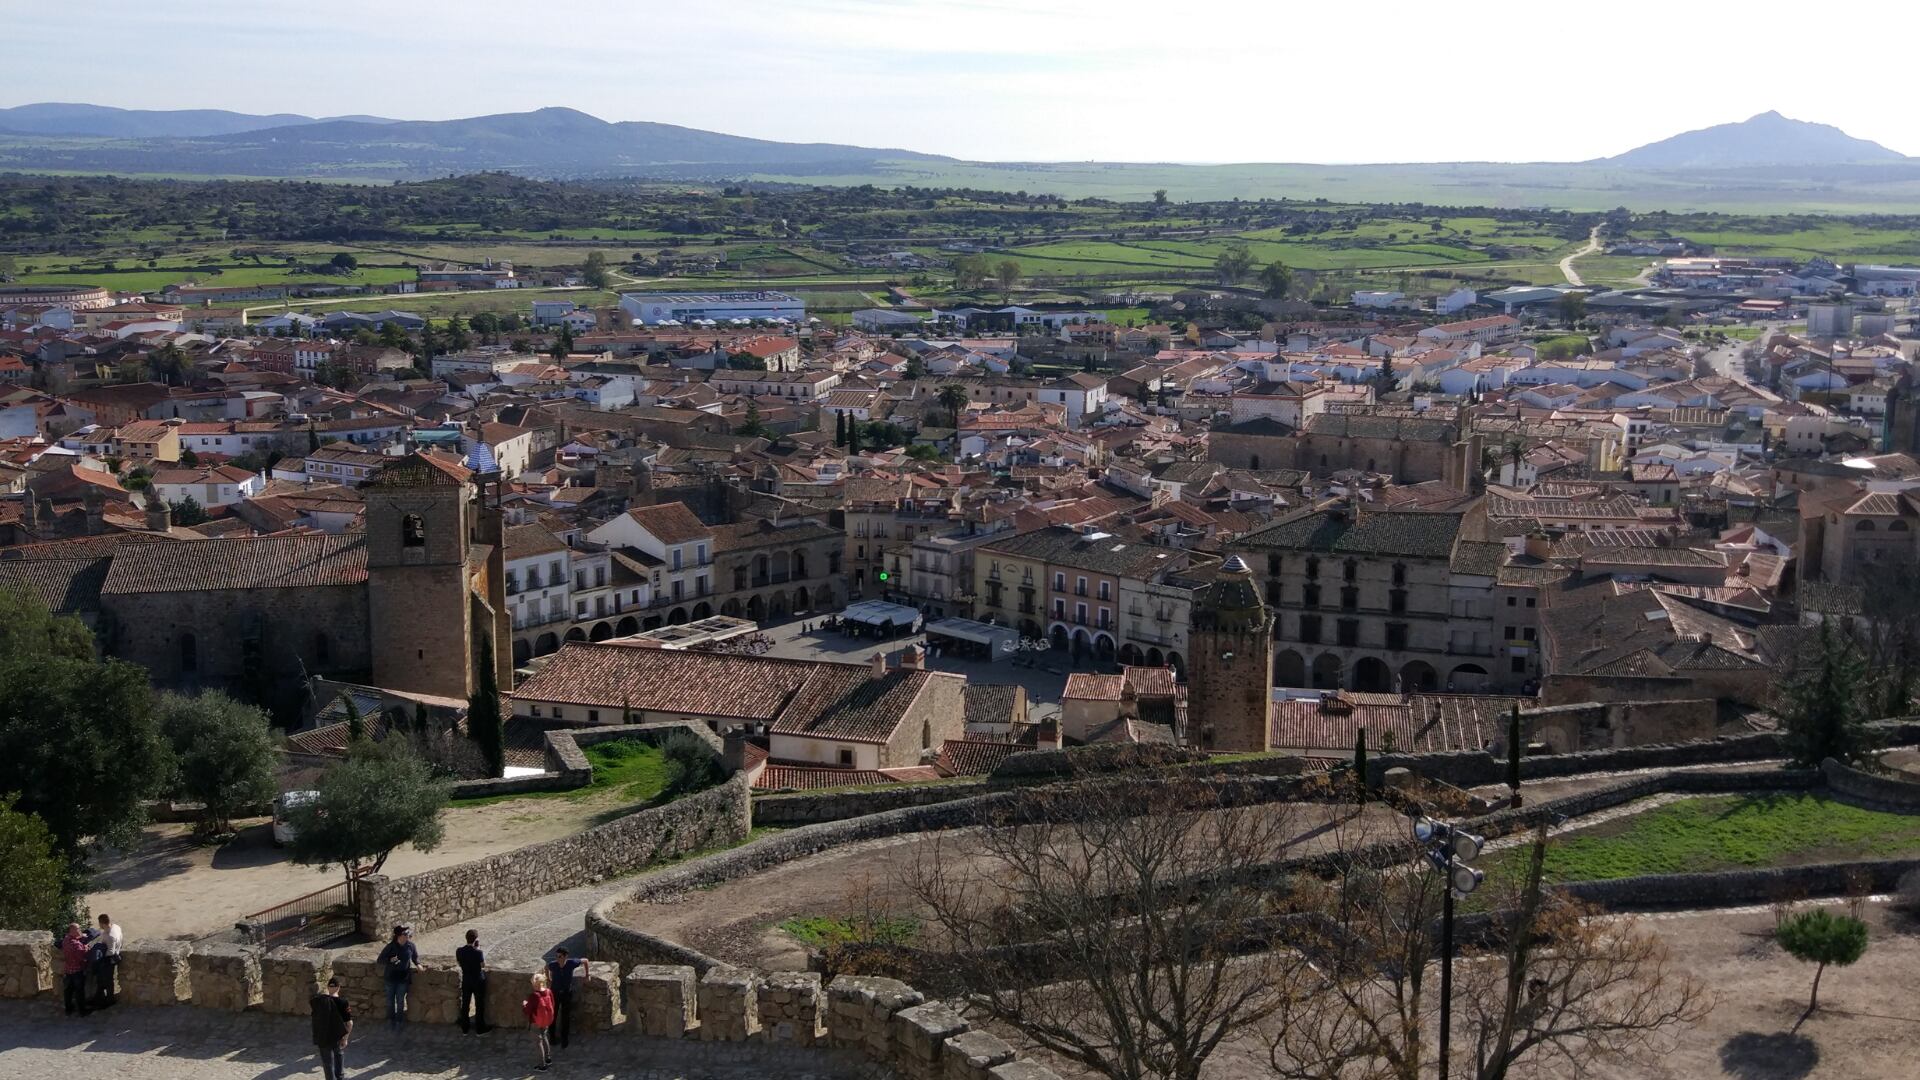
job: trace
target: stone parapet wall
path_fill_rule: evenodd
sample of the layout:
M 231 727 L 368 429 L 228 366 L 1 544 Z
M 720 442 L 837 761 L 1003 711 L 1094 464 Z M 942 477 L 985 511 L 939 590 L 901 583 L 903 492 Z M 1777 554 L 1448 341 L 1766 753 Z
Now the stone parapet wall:
M 756 972 L 718 966 L 706 972 L 699 981 L 698 1008 L 701 1021 L 697 1034 L 702 1041 L 745 1041 L 755 1037 L 760 1031 L 758 1001 L 761 978 Z
M 630 1029 L 639 1034 L 657 1037 L 679 1038 L 696 1036 L 698 1027 L 698 979 L 693 966 L 641 965 L 633 967 L 627 975 L 625 1002 Z
M 324 950 L 288 947 L 267 952 L 259 961 L 262 985 L 262 1009 L 270 1013 L 304 1016 L 310 1015 L 309 1002 L 314 995 L 322 990 L 331 974 L 332 956 Z
M 50 934 L 36 931 L 0 931 L 0 998 L 29 999 L 51 991 L 54 985 L 52 975 L 52 938 Z
M 124 942 L 117 974 L 122 1000 L 134 1005 L 149 1006 L 166 1006 L 187 1003 L 191 998 L 191 981 L 188 960 L 192 947 L 188 941 L 160 941 Z
M 376 874 L 362 880 L 357 893 L 362 927 L 381 928 L 407 922 L 419 933 L 462 922 L 565 889 L 618 877 L 690 852 L 737 843 L 750 832 L 750 801 L 745 774 L 737 774 L 723 784 L 654 809 L 640 811 L 566 837 L 400 879 Z
M 811 1046 L 821 1041 L 824 1034 L 824 990 L 822 976 L 814 972 L 775 972 L 768 974 L 758 990 L 757 1001 L 763 1038 L 767 1041 Z
M 262 1004 L 261 951 L 258 947 L 211 941 L 197 946 L 188 957 L 193 1003 L 202 1008 L 221 1009 L 238 1012 Z

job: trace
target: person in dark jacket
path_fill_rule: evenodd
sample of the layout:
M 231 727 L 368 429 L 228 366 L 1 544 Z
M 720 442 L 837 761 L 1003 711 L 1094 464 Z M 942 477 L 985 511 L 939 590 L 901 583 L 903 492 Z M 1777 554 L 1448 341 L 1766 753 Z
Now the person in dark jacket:
M 310 999 L 313 1041 L 320 1059 L 324 1080 L 345 1080 L 343 1054 L 349 1040 L 353 1021 L 351 1009 L 346 999 L 341 995 L 339 978 L 329 978 L 325 988 Z
M 560 1048 L 568 1048 L 574 1008 L 576 978 L 584 979 L 591 975 L 587 958 L 572 958 L 565 946 L 554 949 L 554 959 L 545 966 L 556 1009 L 553 1044 Z
M 478 932 L 469 928 L 465 935 L 466 944 L 456 950 L 455 954 L 461 975 L 457 1024 L 463 1033 L 486 1034 L 492 1029 L 486 1018 L 486 997 L 487 973 L 484 950 L 480 949 Z M 469 1015 L 472 1006 L 472 1023 L 470 1028 Z
M 412 973 L 426 968 L 420 963 L 417 950 L 411 940 L 410 927 L 403 924 L 395 927 L 390 941 L 377 958 L 377 966 L 383 974 L 387 999 L 389 1024 L 397 1032 L 407 1019 L 408 1003 Z

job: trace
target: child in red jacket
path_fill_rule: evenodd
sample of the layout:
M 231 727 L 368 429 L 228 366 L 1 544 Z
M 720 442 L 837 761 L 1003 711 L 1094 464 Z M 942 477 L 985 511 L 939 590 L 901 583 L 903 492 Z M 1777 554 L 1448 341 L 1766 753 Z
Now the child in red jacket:
M 536 1071 L 544 1071 L 550 1068 L 552 1062 L 548 1031 L 555 1018 L 555 1001 L 544 973 L 536 973 L 531 979 L 532 991 L 523 1001 L 523 1010 L 528 1020 L 541 1059 Z

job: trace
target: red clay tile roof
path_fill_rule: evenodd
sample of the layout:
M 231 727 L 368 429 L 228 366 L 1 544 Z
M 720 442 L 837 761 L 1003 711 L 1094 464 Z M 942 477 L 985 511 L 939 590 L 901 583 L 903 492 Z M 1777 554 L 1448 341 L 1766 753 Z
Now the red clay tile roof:
M 880 784 L 896 782 L 894 778 L 878 770 L 861 770 L 826 767 L 767 764 L 754 784 L 756 788 L 764 790 L 806 790 L 847 786 Z
M 167 592 L 191 592 L 361 584 L 367 579 L 364 533 L 334 535 L 310 534 L 208 540 L 187 545 L 136 544 L 123 547 L 116 554 L 100 591 L 112 594 Z
M 471 471 L 451 459 L 423 452 L 416 452 L 385 468 L 367 481 L 365 486 L 381 488 L 390 487 L 421 487 L 465 485 L 472 475 Z
M 963 740 L 945 740 L 941 746 L 937 760 L 938 766 L 949 775 L 987 775 L 1005 758 L 1026 748 L 1010 742 Z
M 1127 683 L 1131 685 L 1137 695 L 1144 697 L 1174 697 L 1177 693 L 1174 669 L 1169 667 L 1123 666 L 1122 673 Z
M 675 544 L 688 542 L 712 535 L 713 529 L 700 520 L 684 502 L 672 501 L 649 506 L 635 508 L 628 511 L 629 516 L 663 544 Z
M 1123 675 L 1107 675 L 1084 673 L 1069 674 L 1061 699 L 1120 701 L 1126 682 Z

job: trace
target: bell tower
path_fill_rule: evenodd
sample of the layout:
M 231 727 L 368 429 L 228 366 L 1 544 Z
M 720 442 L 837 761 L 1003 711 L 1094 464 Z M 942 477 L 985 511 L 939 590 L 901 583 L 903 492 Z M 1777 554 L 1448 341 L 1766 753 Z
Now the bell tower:
M 474 619 L 470 564 L 475 507 L 465 468 L 417 453 L 387 467 L 363 485 L 367 553 L 369 633 L 374 686 L 466 699 L 473 689 Z
M 1195 597 L 1191 619 L 1187 733 L 1187 745 L 1214 752 L 1250 752 L 1271 750 L 1272 631 L 1270 617 L 1253 582 L 1251 570 L 1239 555 L 1232 555 L 1221 565 L 1213 583 Z

